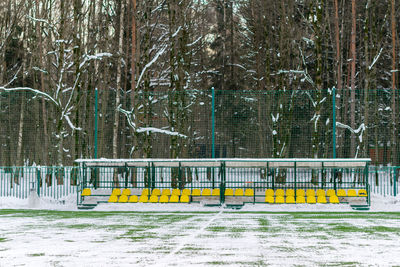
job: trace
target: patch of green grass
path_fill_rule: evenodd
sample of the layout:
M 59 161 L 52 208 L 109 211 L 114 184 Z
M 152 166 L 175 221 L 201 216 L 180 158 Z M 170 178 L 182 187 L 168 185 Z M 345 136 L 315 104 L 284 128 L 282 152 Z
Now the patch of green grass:
M 202 250 L 202 249 L 198 247 L 187 246 L 181 249 L 183 251 L 198 251 Z
M 364 227 L 362 226 L 357 226 L 349 224 L 348 224 L 339 223 L 328 230 L 332 233 L 359 233 L 372 234 L 376 235 L 379 234 L 390 233 L 399 234 L 400 232 L 400 228 L 398 227 L 377 226 Z
M 248 231 L 248 229 L 244 227 L 232 227 L 228 228 L 228 231 L 234 233 L 243 233 Z
M 32 257 L 36 257 L 45 256 L 45 253 L 34 253 L 32 254 L 27 254 L 27 256 Z
M 268 220 L 265 218 L 258 218 L 258 221 L 259 225 L 266 227 L 271 225 L 269 220 Z
M 207 265 L 231 265 L 231 262 L 214 261 L 213 261 L 210 261 L 205 264 Z
M 1 237 L 0 238 L 0 242 L 4 242 L 8 241 L 8 239 Z
M 334 267 L 339 266 L 358 266 L 362 265 L 358 262 L 336 262 L 332 263 L 325 263 L 322 265 L 320 266 L 333 266 L 331 267 L 336 266 Z
M 81 229 L 94 228 L 94 227 L 98 228 L 98 226 L 97 225 L 89 224 L 66 224 L 62 226 L 61 227 L 61 228 L 74 229 Z
M 208 227 L 207 230 L 213 232 L 226 232 L 228 228 L 227 227 L 219 226 L 210 226 L 212 227 Z
M 379 226 L 371 226 L 373 227 L 368 227 L 368 231 L 372 233 L 380 232 L 381 233 L 395 233 L 400 234 L 400 229 L 399 227 L 395 227 Z

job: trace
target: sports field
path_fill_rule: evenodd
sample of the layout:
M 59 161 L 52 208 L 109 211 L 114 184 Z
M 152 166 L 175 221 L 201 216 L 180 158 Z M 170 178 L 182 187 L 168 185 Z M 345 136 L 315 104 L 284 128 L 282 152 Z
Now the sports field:
M 375 265 L 384 266 L 400 266 L 400 213 L 352 213 L 304 213 L 300 212 L 288 213 L 235 212 L 228 210 L 216 212 L 167 212 L 119 212 L 73 211 L 9 210 L 0 210 L 0 266 L 210 266 L 214 265 L 239 266 L 367 266 Z

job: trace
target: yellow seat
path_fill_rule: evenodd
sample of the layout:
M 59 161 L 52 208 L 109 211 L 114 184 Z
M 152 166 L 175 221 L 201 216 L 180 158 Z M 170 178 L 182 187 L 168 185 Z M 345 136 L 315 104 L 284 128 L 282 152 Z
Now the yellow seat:
M 294 198 L 295 194 L 294 189 L 288 189 L 287 188 L 286 193 L 287 198 L 289 196 L 293 196 Z
M 347 196 L 346 191 L 343 189 L 339 189 L 337 192 L 337 196 L 339 197 L 343 197 Z
M 314 189 L 307 189 L 306 194 L 307 197 L 312 196 L 316 197 L 315 196 L 315 192 Z
M 328 189 L 326 193 L 327 198 L 328 197 L 332 197 L 330 196 L 336 195 L 336 193 L 334 189 Z
M 277 196 L 275 200 L 275 203 L 278 204 L 284 204 L 285 202 L 284 196 Z
M 305 197 L 305 191 L 302 189 L 297 189 L 296 192 L 296 196 L 299 197 L 300 196 L 301 197 Z
M 367 191 L 364 189 L 360 189 L 358 192 L 358 196 L 362 196 L 363 197 L 368 196 Z
M 161 193 L 160 189 L 157 188 L 152 190 L 152 195 L 156 196 L 160 196 L 161 194 Z
M 148 201 L 148 195 L 141 195 L 139 199 L 139 202 L 142 203 L 147 203 Z
M 233 190 L 234 189 L 228 188 L 226 189 L 225 190 L 225 194 L 223 195 L 228 196 L 233 196 L 234 195 Z
M 305 198 L 305 196 L 300 196 L 298 195 L 296 199 L 296 203 L 298 204 L 302 204 L 306 203 Z
M 131 203 L 137 203 L 138 201 L 138 196 L 136 195 L 131 195 L 128 202 Z
M 272 189 L 267 189 L 265 192 L 265 196 L 274 196 L 274 190 Z
M 338 197 L 335 195 L 333 195 L 329 197 L 329 202 L 333 204 L 339 204 L 340 203 Z
M 285 194 L 283 189 L 277 189 L 275 192 L 275 196 L 278 196 L 276 197 L 281 196 L 283 197 Z
M 319 195 L 317 198 L 317 203 L 326 204 L 327 202 L 325 195 Z
M 200 196 L 201 194 L 201 190 L 199 189 L 193 189 L 192 194 L 192 196 Z
M 149 201 L 151 203 L 158 203 L 158 196 L 154 195 L 151 195 Z
M 109 203 L 114 203 L 118 202 L 118 196 L 116 195 L 110 195 L 109 199 L 108 200 Z
M 131 194 L 131 190 L 126 188 L 124 190 L 123 188 L 122 195 L 130 196 Z
M 172 190 L 172 195 L 180 196 L 181 194 L 181 190 L 176 188 Z
M 356 190 L 352 189 L 349 189 L 347 192 L 347 196 L 350 197 L 356 197 L 357 195 Z
M 266 203 L 270 203 L 270 204 L 274 203 L 274 197 L 269 195 L 265 197 L 265 201 Z
M 325 190 L 321 189 L 318 189 L 316 193 L 317 197 L 322 196 L 324 196 L 325 198 L 326 193 L 325 195 Z
M 202 190 L 202 194 L 200 195 L 205 196 L 211 196 L 211 189 L 207 188 Z
M 191 192 L 190 189 L 186 189 L 188 188 L 182 190 L 182 195 L 185 195 L 190 196 Z
M 250 188 L 247 188 L 244 193 L 245 196 L 254 196 L 254 190 Z
M 165 195 L 170 196 L 171 194 L 171 193 L 170 189 L 163 189 L 162 191 L 162 195 Z
M 144 195 L 148 196 L 149 194 L 149 189 L 148 188 L 144 188 L 142 191 L 142 194 L 140 195 Z
M 120 203 L 127 203 L 128 201 L 128 196 L 126 195 L 121 195 L 118 201 Z
M 91 194 L 91 189 L 87 188 L 86 188 L 84 189 L 83 190 L 81 196 L 90 196 Z
M 180 201 L 182 203 L 189 203 L 190 200 L 189 195 L 185 195 L 185 194 L 181 196 Z
M 171 203 L 178 203 L 179 201 L 179 196 L 177 195 L 172 195 L 169 201 Z
M 295 203 L 295 199 L 294 196 L 287 196 L 286 199 L 286 203 L 289 204 L 294 204 Z
M 235 194 L 233 195 L 238 196 L 243 196 L 244 194 L 243 189 L 240 188 L 235 190 Z
M 168 203 L 169 201 L 169 196 L 167 195 L 161 195 L 160 199 L 159 200 L 160 203 Z
M 118 188 L 114 188 L 112 192 L 112 195 L 119 196 L 121 195 L 121 190 Z
M 307 197 L 307 204 L 316 204 L 316 200 L 315 196 L 311 195 L 310 195 L 308 196 Z
M 220 189 L 218 188 L 214 188 L 212 191 L 212 196 L 220 196 Z

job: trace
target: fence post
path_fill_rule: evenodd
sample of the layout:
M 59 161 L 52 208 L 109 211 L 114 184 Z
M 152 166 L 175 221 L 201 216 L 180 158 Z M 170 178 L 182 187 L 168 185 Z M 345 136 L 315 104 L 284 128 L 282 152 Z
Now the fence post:
M 40 196 L 40 170 L 39 168 L 35 169 L 37 170 L 37 194 L 39 198 Z
M 211 117 L 212 121 L 212 158 L 215 158 L 215 91 L 214 87 L 211 88 L 212 94 L 212 119 Z
M 332 132 L 333 130 L 333 138 L 332 142 L 333 144 L 333 158 L 336 158 L 336 103 L 335 98 L 336 100 L 336 90 L 334 86 L 332 89 L 332 113 L 333 111 L 332 119 L 333 127 Z
M 393 186 L 394 186 L 393 191 L 394 197 L 398 196 L 397 195 L 397 173 L 398 169 L 397 168 L 393 168 L 394 173 Z
M 221 175 L 220 184 L 220 202 L 221 204 L 224 203 L 225 199 L 226 180 L 226 168 L 224 160 L 222 163 L 221 161 L 220 170 Z M 213 168 L 214 170 L 214 167 Z
M 94 137 L 94 159 L 97 159 L 98 144 L 97 140 L 98 128 L 98 90 L 99 89 L 95 88 L 95 114 Z
M 295 160 L 294 165 L 294 187 L 295 197 L 297 197 L 297 192 L 296 194 L 297 188 L 297 163 Z

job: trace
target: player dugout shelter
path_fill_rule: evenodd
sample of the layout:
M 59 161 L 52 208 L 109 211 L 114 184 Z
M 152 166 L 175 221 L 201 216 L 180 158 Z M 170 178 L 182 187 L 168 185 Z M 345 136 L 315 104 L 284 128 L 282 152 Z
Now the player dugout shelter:
M 118 197 L 122 195 L 122 191 L 129 192 L 128 199 L 130 195 L 138 195 L 138 200 L 133 202 L 160 202 L 167 203 L 172 199 L 161 201 L 161 196 L 166 192 L 177 192 L 178 196 L 183 197 L 183 191 L 186 195 L 184 203 L 198 202 L 213 205 L 242 205 L 246 203 L 302 203 L 297 201 L 299 194 L 307 193 L 305 203 L 314 203 L 308 201 L 308 192 L 318 192 L 328 196 L 332 194 L 339 197 L 341 203 L 349 203 L 348 197 L 359 197 L 362 193 L 364 205 L 370 205 L 370 191 L 368 183 L 368 166 L 371 159 L 237 159 L 222 158 L 218 159 L 80 159 L 75 161 L 79 166 L 78 206 L 93 206 L 103 202 L 109 202 L 110 196 L 116 193 L 117 197 L 113 202 L 119 202 Z M 139 201 L 144 193 L 148 195 L 147 201 Z M 267 194 L 272 194 L 272 198 L 267 199 Z M 154 194 L 158 197 L 153 197 L 153 201 L 149 201 Z M 173 202 L 180 202 L 178 197 Z M 288 202 L 293 197 L 294 201 Z

